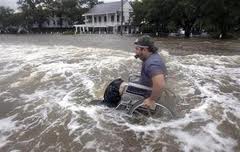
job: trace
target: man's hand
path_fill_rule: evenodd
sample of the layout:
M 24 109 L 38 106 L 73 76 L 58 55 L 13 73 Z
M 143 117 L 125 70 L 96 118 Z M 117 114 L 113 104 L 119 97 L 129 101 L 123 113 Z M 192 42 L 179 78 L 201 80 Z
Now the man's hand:
M 158 100 L 159 97 L 162 89 L 163 87 L 164 89 L 165 83 L 164 75 L 163 74 L 159 74 L 155 76 L 152 79 L 153 86 L 152 88 L 152 92 L 149 98 L 146 98 L 143 103 L 144 107 L 148 108 L 155 109 L 155 101 Z
M 150 108 L 154 109 L 155 107 L 155 101 L 150 99 L 151 98 L 146 98 L 143 103 L 143 106 L 146 108 Z

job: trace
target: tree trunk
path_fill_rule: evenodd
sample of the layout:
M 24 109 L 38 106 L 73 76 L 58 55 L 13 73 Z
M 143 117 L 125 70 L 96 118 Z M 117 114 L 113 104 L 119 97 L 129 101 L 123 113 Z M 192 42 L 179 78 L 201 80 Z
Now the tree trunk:
M 226 33 L 227 30 L 225 26 L 224 25 L 223 23 L 221 26 L 221 31 L 219 37 L 219 39 L 223 39 L 227 38 L 227 31 Z
M 190 38 L 191 30 L 192 27 L 190 25 L 186 25 L 184 28 L 185 32 L 185 38 Z
M 41 32 L 42 29 L 42 22 L 38 21 L 38 27 Z

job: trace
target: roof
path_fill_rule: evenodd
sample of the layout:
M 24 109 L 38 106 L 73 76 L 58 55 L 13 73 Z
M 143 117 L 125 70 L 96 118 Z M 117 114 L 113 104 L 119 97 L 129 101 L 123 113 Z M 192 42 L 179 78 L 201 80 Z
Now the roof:
M 85 15 L 100 14 L 113 13 L 117 12 L 121 7 L 121 1 L 116 1 L 118 2 L 114 2 L 99 4 L 96 5 L 91 9 L 86 13 L 82 15 Z M 124 0 L 124 3 L 128 1 Z

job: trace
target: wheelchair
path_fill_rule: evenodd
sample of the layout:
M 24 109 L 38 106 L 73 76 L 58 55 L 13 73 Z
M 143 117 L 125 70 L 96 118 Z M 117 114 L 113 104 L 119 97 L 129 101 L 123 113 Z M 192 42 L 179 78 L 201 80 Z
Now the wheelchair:
M 162 89 L 161 94 L 157 101 L 156 102 L 154 107 L 150 108 L 145 108 L 143 105 L 143 100 L 150 96 L 151 92 L 151 88 L 148 87 L 140 84 L 136 83 L 139 79 L 140 75 L 130 75 L 128 81 L 129 82 L 125 84 L 123 92 L 121 99 L 116 108 L 116 110 L 122 110 L 126 112 L 127 114 L 132 115 L 141 115 L 147 117 L 157 118 L 161 118 L 165 120 L 169 120 L 175 118 L 176 114 L 175 110 L 177 97 L 176 96 L 171 90 L 166 88 Z

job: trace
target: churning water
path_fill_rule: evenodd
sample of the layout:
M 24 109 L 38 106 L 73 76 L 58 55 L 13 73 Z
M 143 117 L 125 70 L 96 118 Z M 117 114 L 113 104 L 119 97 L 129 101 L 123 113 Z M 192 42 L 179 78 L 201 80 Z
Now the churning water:
M 98 35 L 68 36 L 38 36 L 1 36 L 0 49 L 0 152 L 55 151 L 71 152 L 106 151 L 118 152 L 123 151 L 141 151 L 145 152 L 156 151 L 224 151 L 228 152 L 240 150 L 240 55 L 208 55 L 194 54 L 183 56 L 169 54 L 167 48 L 160 47 L 161 54 L 166 61 L 169 72 L 168 86 L 181 98 L 177 104 L 178 118 L 167 122 L 158 120 L 150 119 L 142 121 L 128 116 L 122 112 L 101 106 L 91 105 L 90 102 L 95 99 L 101 99 L 105 88 L 109 82 L 121 76 L 126 81 L 129 74 L 139 72 L 141 63 L 134 58 L 131 50 L 134 37 L 102 36 Z M 212 46 L 210 42 L 204 44 Z

